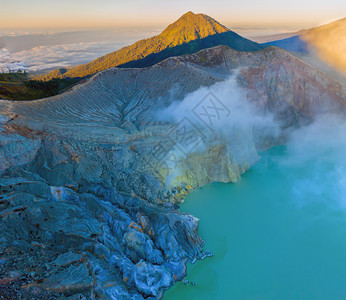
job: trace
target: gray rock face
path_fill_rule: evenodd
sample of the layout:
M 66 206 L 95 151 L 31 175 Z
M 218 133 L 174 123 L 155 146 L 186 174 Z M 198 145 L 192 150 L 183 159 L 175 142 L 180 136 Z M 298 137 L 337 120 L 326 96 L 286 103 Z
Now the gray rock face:
M 33 138 L 29 139 L 24 138 L 22 135 L 18 134 L 12 129 L 5 126 L 6 122 L 11 119 L 4 116 L 0 114 L 0 149 L 1 147 L 0 156 L 0 174 L 8 168 L 15 165 L 18 166 L 26 164 L 33 160 L 40 146 L 40 139 Z
M 82 264 L 78 266 L 71 265 L 63 271 L 57 272 L 45 279 L 42 285 L 45 289 L 49 291 L 53 291 L 63 293 L 69 292 L 71 293 L 75 293 L 79 291 L 83 291 L 87 290 L 91 288 L 93 284 L 93 278 L 89 275 L 89 271 L 86 265 Z
M 197 233 L 198 220 L 193 216 L 180 212 L 178 205 L 189 192 L 212 181 L 233 182 L 258 159 L 257 147 L 271 145 L 278 140 L 258 143 L 254 138 L 259 133 L 247 134 L 235 127 L 226 133 L 205 134 L 204 147 L 192 150 L 178 159 L 176 166 L 163 166 L 156 156 L 155 145 L 162 145 L 168 154 L 175 147 L 166 135 L 177 125 L 168 121 L 159 121 L 156 112 L 203 86 L 210 86 L 225 79 L 238 68 L 237 82 L 248 91 L 248 100 L 253 102 L 259 110 L 271 112 L 283 129 L 307 123 L 313 119 L 317 109 L 345 112 L 346 94 L 341 85 L 282 50 L 273 48 L 254 53 L 237 52 L 226 47 L 216 47 L 191 55 L 169 59 L 155 66 L 144 69 L 113 69 L 99 73 L 88 82 L 64 94 L 43 100 L 28 102 L 0 102 L 0 288 L 5 297 L 24 297 L 32 299 L 55 297 L 81 297 L 101 299 L 153 299 L 162 297 L 163 291 L 185 276 L 187 260 L 193 261 L 211 255 L 202 249 L 204 243 Z M 196 127 L 192 132 L 196 135 L 200 129 Z
M 168 268 L 161 266 L 151 264 L 148 262 L 141 261 L 135 265 L 134 279 L 137 289 L 145 295 L 148 296 L 158 296 L 162 287 L 166 288 L 172 285 L 173 281 L 172 275 Z

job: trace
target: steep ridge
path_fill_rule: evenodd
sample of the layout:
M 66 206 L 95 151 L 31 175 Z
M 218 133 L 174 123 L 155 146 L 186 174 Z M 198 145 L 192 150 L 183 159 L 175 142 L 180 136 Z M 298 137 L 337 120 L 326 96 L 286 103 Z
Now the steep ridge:
M 309 30 L 302 35 L 302 39 L 310 45 L 315 49 L 320 58 L 328 62 L 335 67 L 341 71 L 346 75 L 346 18 Z
M 282 33 L 269 35 L 261 36 L 256 36 L 250 37 L 250 39 L 258 43 L 262 44 L 271 42 L 278 41 L 291 38 L 291 37 L 298 36 L 304 32 L 305 31 L 303 28 L 303 30 L 292 32 Z
M 172 56 L 177 56 L 197 52 L 202 49 L 220 45 L 225 45 L 237 50 L 248 51 L 256 51 L 264 48 L 256 43 L 246 39 L 238 35 L 207 15 L 188 12 L 172 24 L 167 27 L 160 35 L 139 41 L 131 45 L 101 57 L 89 63 L 70 69 L 61 69 L 55 70 L 46 75 L 38 78 L 40 79 L 49 80 L 53 78 L 83 78 L 112 67 L 124 65 L 124 67 L 147 67 Z
M 297 32 L 294 36 L 284 39 L 282 39 L 262 44 L 268 46 L 277 46 L 287 50 L 302 54 L 316 53 L 320 59 L 327 62 L 346 75 L 346 18 L 335 21 L 334 22 L 314 28 Z
M 190 55 L 170 58 L 152 67 L 139 69 L 125 69 L 115 68 L 101 72 L 88 81 L 63 94 L 46 99 L 28 102 L 0 101 L 0 140 L 5 142 L 0 149 L 0 232 L 3 266 L 12 272 L 2 276 L 4 295 L 9 297 L 15 293 L 27 298 L 68 295 L 100 299 L 159 299 L 166 289 L 186 275 L 185 262 L 203 258 L 211 254 L 203 249 L 203 242 L 197 233 L 197 219 L 188 214 L 179 212 L 178 205 L 189 192 L 210 182 L 234 182 L 259 159 L 257 151 L 282 141 L 286 130 L 309 123 L 321 112 L 346 113 L 346 91 L 338 82 L 283 50 L 273 47 L 257 52 L 239 52 L 224 46 L 218 46 Z M 279 140 L 260 128 L 260 137 L 255 128 L 243 131 L 231 126 L 226 132 L 210 130 L 201 123 L 192 127 L 192 135 L 202 138 L 203 146 L 178 157 L 175 165 L 169 164 L 171 154 L 177 153 L 177 142 L 172 141 L 172 133 L 180 123 L 159 119 L 156 113 L 199 89 L 226 81 L 229 76 L 234 76 L 238 85 L 247 91 L 243 100 L 252 102 L 260 112 L 273 114 L 277 124 L 283 130 Z M 158 147 L 168 154 L 163 161 L 158 157 Z M 36 270 L 29 275 L 26 270 Z
M 59 127 L 67 127 L 80 126 L 82 131 L 85 126 L 89 127 L 108 124 L 112 129 L 117 128 L 122 132 L 119 128 L 132 124 L 134 131 L 151 120 L 151 115 L 148 120 L 143 114 L 149 107 L 161 105 L 158 101 L 162 98 L 168 97 L 171 89 L 175 87 L 175 96 L 178 100 L 201 86 L 209 86 L 214 83 L 223 80 L 238 68 L 242 68 L 240 82 L 257 95 L 263 95 L 263 101 L 271 101 L 279 113 L 279 104 L 283 102 L 289 105 L 301 105 L 302 98 L 310 106 L 306 108 L 306 113 L 311 113 L 313 106 L 320 107 L 324 102 L 323 94 L 329 93 L 327 98 L 332 99 L 334 104 L 343 101 L 341 85 L 333 79 L 305 63 L 298 58 L 279 48 L 270 48 L 257 52 L 240 52 L 221 46 L 201 51 L 195 55 L 182 56 L 169 59 L 149 68 L 137 69 L 123 69 L 115 68 L 105 71 L 94 77 L 88 82 L 76 87 L 71 91 L 54 97 L 26 103 L 22 102 L 11 103 L 13 112 L 18 115 L 16 122 L 22 119 L 33 120 L 33 125 L 37 130 L 41 123 Z M 278 83 L 285 85 L 285 91 L 278 91 Z M 68 129 L 63 129 L 65 135 Z

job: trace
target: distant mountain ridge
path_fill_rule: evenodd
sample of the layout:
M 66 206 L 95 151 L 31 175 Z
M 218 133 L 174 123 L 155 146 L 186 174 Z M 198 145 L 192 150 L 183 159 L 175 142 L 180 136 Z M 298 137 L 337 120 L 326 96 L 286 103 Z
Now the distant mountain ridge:
M 290 34 L 290 36 L 286 38 L 271 41 L 263 44 L 265 46 L 275 46 L 283 48 L 283 49 L 305 55 L 316 54 L 322 60 L 326 62 L 346 75 L 346 16 L 345 18 L 320 26 L 311 29 L 298 31 L 296 34 Z M 265 38 L 269 39 L 269 37 L 261 37 Z M 258 42 L 261 38 L 257 38 Z
M 141 40 L 131 45 L 114 52 L 105 55 L 89 63 L 85 64 L 69 69 L 61 68 L 39 77 L 39 79 L 48 80 L 55 78 L 83 78 L 87 76 L 93 75 L 101 71 L 115 66 L 126 67 L 145 67 L 150 66 L 169 57 L 194 53 L 206 48 L 222 45 L 228 46 L 236 50 L 245 51 L 258 51 L 265 47 L 240 36 L 207 15 L 188 12 L 178 19 L 177 21 L 170 25 L 160 34 L 151 38 Z

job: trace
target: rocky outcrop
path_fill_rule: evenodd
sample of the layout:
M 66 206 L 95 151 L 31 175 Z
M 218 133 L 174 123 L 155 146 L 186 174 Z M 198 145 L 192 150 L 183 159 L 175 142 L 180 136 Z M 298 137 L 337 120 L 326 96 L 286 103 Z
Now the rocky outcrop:
M 270 112 L 284 131 L 313 120 L 317 109 L 344 112 L 346 95 L 341 85 L 326 75 L 305 64 L 285 51 L 274 48 L 254 53 L 238 52 L 225 47 L 217 47 L 188 56 L 172 58 L 152 67 L 143 69 L 111 69 L 98 74 L 89 81 L 62 95 L 32 102 L 0 102 L 1 129 L 0 166 L 0 291 L 6 297 L 24 297 L 32 299 L 44 299 L 50 297 L 81 297 L 101 299 L 153 299 L 162 297 L 164 290 L 185 276 L 186 262 L 204 258 L 211 254 L 203 249 L 204 243 L 197 233 L 198 219 L 179 210 L 179 204 L 189 192 L 212 181 L 226 182 L 235 181 L 259 158 L 257 151 L 260 147 L 267 147 L 279 140 L 266 141 L 266 132 L 257 132 L 255 128 L 247 132 L 232 127 L 227 132 L 215 131 L 189 124 L 190 137 L 194 142 L 202 140 L 202 144 L 191 147 L 184 153 L 189 144 L 187 138 L 181 142 L 174 140 L 179 123 L 159 120 L 157 111 L 167 107 L 175 100 L 182 100 L 185 96 L 203 86 L 210 86 L 225 79 L 237 70 L 236 77 L 238 84 L 247 91 L 246 97 L 263 112 Z
M 21 135 L 16 133 L 13 129 L 6 127 L 5 124 L 12 118 L 1 115 L 0 116 L 0 174 L 9 167 L 13 166 L 17 166 L 24 165 L 28 163 L 33 160 L 40 146 L 40 139 L 35 139 L 35 138 L 28 140 Z

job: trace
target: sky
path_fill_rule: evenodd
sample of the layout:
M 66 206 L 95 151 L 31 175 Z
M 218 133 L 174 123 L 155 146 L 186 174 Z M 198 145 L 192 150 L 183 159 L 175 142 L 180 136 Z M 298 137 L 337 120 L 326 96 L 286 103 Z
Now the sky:
M 46 29 L 70 28 L 133 27 L 165 26 L 173 22 L 183 14 L 188 11 L 208 14 L 230 28 L 272 28 L 276 27 L 292 29 L 308 28 L 327 23 L 346 16 L 346 0 L 236 0 L 174 0 L 169 1 L 161 0 L 27 0 L 0 0 L 0 31 L 10 29 L 22 29 L 27 30 L 37 28 Z

